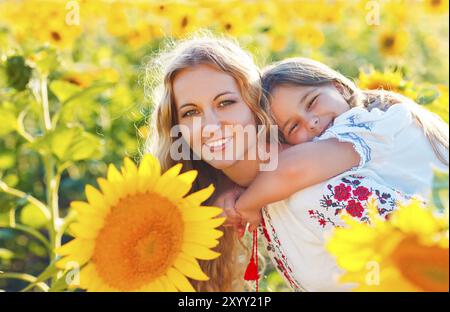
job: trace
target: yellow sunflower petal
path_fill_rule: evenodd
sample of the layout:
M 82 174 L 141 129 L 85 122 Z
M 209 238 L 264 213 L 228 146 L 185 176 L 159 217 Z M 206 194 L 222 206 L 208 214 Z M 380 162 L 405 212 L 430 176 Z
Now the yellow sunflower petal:
M 217 239 L 209 237 L 205 237 L 205 235 L 200 233 L 185 233 L 185 241 L 188 242 L 197 244 L 210 248 L 216 247 L 219 243 Z
M 79 251 L 75 253 L 72 253 L 62 258 L 55 263 L 58 268 L 65 269 L 70 262 L 74 262 L 80 267 L 86 263 L 91 259 L 93 252 L 93 246 L 87 245 L 83 248 L 77 250 Z
M 182 163 L 179 163 L 167 170 L 160 178 L 157 182 L 154 188 L 154 192 L 158 193 L 162 193 L 164 194 L 169 192 L 164 192 L 167 187 L 168 187 L 169 183 L 172 183 L 177 175 L 178 175 L 182 167 Z
M 91 217 L 95 218 L 100 217 L 104 217 L 105 213 L 105 212 L 94 208 L 93 206 L 88 203 L 79 201 L 75 201 L 71 202 L 71 207 L 77 214 L 78 215 L 82 215 Z
M 406 233 L 415 233 L 421 235 L 426 235 L 431 234 L 437 232 L 440 228 L 439 223 L 433 215 L 430 209 L 421 206 L 420 201 L 414 200 L 406 209 L 402 209 L 403 207 L 399 209 L 392 215 L 391 219 L 393 224 L 397 226 Z
M 107 202 L 109 206 L 114 206 L 118 203 L 119 197 L 112 186 L 111 185 L 106 179 L 102 178 L 98 178 L 97 181 L 103 194 L 104 194 L 104 197 Z
M 105 284 L 98 275 L 93 275 L 88 288 L 87 291 L 92 292 L 100 292 L 104 291 L 104 288 Z
M 140 289 L 141 291 L 152 292 L 161 292 L 166 290 L 165 285 L 159 280 L 161 279 L 157 279 L 145 286 Z
M 158 169 L 154 163 L 154 159 L 145 155 L 140 164 L 138 170 L 139 179 L 138 184 L 138 190 L 140 193 L 144 193 L 149 190 L 153 188 L 160 176 L 160 169 L 158 165 Z
M 79 214 L 77 217 L 78 223 L 82 223 L 85 227 L 89 227 L 97 231 L 101 228 L 103 227 L 104 222 L 106 214 L 105 215 L 93 214 L 88 213 L 86 214 Z
M 132 195 L 136 194 L 137 190 L 136 185 L 137 185 L 138 177 L 137 179 L 138 170 L 136 166 L 133 161 L 126 157 L 124 160 L 124 167 L 122 167 L 122 173 L 124 180 L 124 186 L 123 184 L 124 189 L 123 191 L 125 194 Z
M 138 170 L 134 162 L 127 157 L 125 157 L 124 160 L 124 169 L 125 173 L 122 175 L 126 178 L 128 176 L 129 176 L 133 177 L 137 175 L 138 171 Z
M 92 281 L 95 277 L 98 274 L 95 272 L 95 268 L 94 264 L 90 263 L 89 263 L 83 267 L 80 272 L 80 288 L 84 289 L 88 289 L 90 286 Z
M 123 181 L 123 178 L 121 174 L 113 164 L 110 164 L 108 167 L 107 176 L 107 180 L 111 182 L 111 183 L 116 186 L 114 188 L 116 192 L 121 191 L 121 185 Z
M 177 178 L 178 179 L 184 182 L 184 183 L 191 184 L 193 183 L 198 175 L 198 172 L 195 170 L 189 170 L 179 175 Z
M 191 170 L 177 176 L 168 186 L 165 193 L 169 194 L 171 198 L 176 200 L 176 201 L 183 197 L 191 190 L 193 181 L 194 181 L 198 174 L 199 173 L 195 170 Z
M 219 217 L 221 218 L 217 218 L 199 221 L 195 221 L 189 222 L 191 225 L 192 226 L 197 226 L 201 228 L 215 228 L 221 225 L 225 222 L 226 218 L 224 217 Z
M 187 227 L 184 232 L 187 238 L 190 235 L 201 235 L 206 238 L 210 239 L 217 239 L 223 236 L 223 232 L 221 231 L 216 229 L 212 229 L 212 230 L 207 228 L 205 229 L 200 228 L 195 228 Z
M 153 192 L 154 189 L 157 183 L 161 176 L 161 168 L 158 162 L 150 164 L 152 165 L 152 170 L 154 173 L 154 178 L 150 180 L 149 184 L 147 186 L 147 191 L 152 192 Z
M 204 281 L 209 280 L 209 277 L 201 270 L 200 266 L 195 258 L 186 256 L 179 256 L 174 263 L 174 267 L 180 272 L 189 277 L 196 280 L 200 280 Z
M 145 191 L 153 191 L 154 187 L 159 179 L 161 175 L 161 167 L 158 160 L 154 156 L 150 154 L 146 154 L 143 158 L 140 166 L 145 166 L 139 171 L 143 173 L 149 170 L 148 175 L 150 176 L 147 181 L 143 181 L 147 184 L 146 185 Z M 147 164 L 149 168 L 149 169 L 146 168 Z
M 122 174 L 117 169 L 113 164 L 111 164 L 108 166 L 108 170 L 107 175 L 108 181 L 118 182 L 123 180 Z
M 189 202 L 194 206 L 199 206 L 206 200 L 211 196 L 214 191 L 214 187 L 211 183 L 209 186 L 203 189 L 191 194 L 184 199 Z
M 64 255 L 68 255 L 72 253 L 76 253 L 90 251 L 92 252 L 94 247 L 94 242 L 90 240 L 74 239 L 69 242 L 56 249 L 56 253 L 62 256 Z
M 165 291 L 170 292 L 178 292 L 178 290 L 175 286 L 173 282 L 166 276 L 162 276 L 161 275 L 160 280 L 164 287 Z
M 198 259 L 205 260 L 211 260 L 216 258 L 220 256 L 220 253 L 213 251 L 208 248 L 204 246 L 198 245 L 199 244 L 185 242 L 182 246 L 182 251 L 188 255 L 189 255 Z
M 203 206 L 194 208 L 182 207 L 185 209 L 181 209 L 182 214 L 185 221 L 199 221 L 208 220 L 216 216 L 220 215 L 223 211 L 221 208 L 215 207 L 214 207 Z
M 169 268 L 167 274 L 167 275 L 170 280 L 180 291 L 187 292 L 195 292 L 195 290 L 192 286 L 187 278 L 177 270 L 173 268 Z
M 100 228 L 101 227 L 92 227 L 84 223 L 77 222 L 77 223 L 72 224 L 69 228 L 75 237 L 85 239 L 95 239 Z
M 149 153 L 148 153 L 143 156 L 141 163 L 146 162 L 151 168 L 152 166 L 152 172 L 156 173 L 155 174 L 155 175 L 160 176 L 161 172 L 161 169 L 160 164 L 157 158 L 151 154 Z
M 192 187 L 192 184 L 188 184 L 182 181 L 175 179 L 173 179 L 163 192 L 164 195 L 172 200 L 175 204 L 179 204 L 181 199 L 182 203 L 183 202 L 182 198 L 189 192 Z
M 90 212 L 91 209 L 92 211 L 92 206 L 85 202 L 79 201 L 72 201 L 70 206 L 78 212 L 79 211 L 83 213 L 84 212 Z
M 98 209 L 102 212 L 108 212 L 109 206 L 105 205 L 105 201 L 104 197 L 97 189 L 90 185 L 86 185 L 85 190 L 86 196 L 88 200 L 89 204 L 96 208 L 94 209 Z

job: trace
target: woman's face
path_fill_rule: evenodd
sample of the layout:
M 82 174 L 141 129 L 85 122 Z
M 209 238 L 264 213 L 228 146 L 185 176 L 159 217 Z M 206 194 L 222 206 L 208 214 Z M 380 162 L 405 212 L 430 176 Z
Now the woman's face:
M 252 126 L 248 129 L 255 129 L 256 123 L 253 113 L 243 99 L 239 88 L 235 80 L 232 76 L 209 65 L 202 64 L 180 71 L 175 77 L 173 84 L 173 89 L 178 119 L 183 137 L 195 154 L 214 167 L 221 170 L 233 165 L 236 161 L 243 158 L 248 150 L 255 142 L 250 135 L 244 144 L 241 138 L 237 139 L 237 133 L 229 130 Z
M 341 85 L 332 83 L 319 86 L 300 86 L 284 85 L 276 87 L 273 91 L 271 99 L 271 110 L 276 122 L 286 141 L 290 144 L 297 144 L 311 141 L 314 138 L 321 135 L 326 129 L 332 125 L 335 118 L 351 108 L 338 89 L 342 90 Z

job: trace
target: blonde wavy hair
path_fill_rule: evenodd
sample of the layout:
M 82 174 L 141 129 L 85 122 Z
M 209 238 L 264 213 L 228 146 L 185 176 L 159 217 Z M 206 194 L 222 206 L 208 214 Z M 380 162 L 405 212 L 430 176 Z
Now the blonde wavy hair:
M 170 41 L 163 50 L 151 58 L 145 67 L 144 84 L 146 95 L 150 96 L 154 109 L 152 113 L 150 125 L 150 132 L 144 147 L 144 153 L 150 152 L 160 160 L 162 169 L 166 170 L 176 163 L 170 156 L 170 147 L 176 139 L 170 135 L 171 128 L 179 123 L 175 104 L 173 90 L 173 83 L 178 73 L 185 69 L 202 64 L 208 64 L 232 76 L 237 83 L 244 100 L 254 114 L 257 124 L 269 126 L 271 122 L 269 116 L 260 106 L 262 93 L 260 73 L 250 54 L 246 52 L 233 40 L 228 38 L 215 36 L 208 32 L 201 31 L 189 38 L 176 42 Z M 240 244 L 233 229 L 229 227 L 220 228 L 224 233 L 216 250 L 221 253 L 220 257 L 211 261 L 200 261 L 200 265 L 204 271 L 211 279 L 206 282 L 191 281 L 196 291 L 229 291 L 242 290 L 246 286 L 242 281 L 244 264 L 238 260 L 246 250 L 244 245 Z M 189 160 L 180 160 L 183 165 L 183 171 L 194 169 L 200 173 L 190 192 L 194 192 L 211 184 L 216 185 L 223 173 L 201 160 L 192 160 L 192 149 Z M 212 203 L 220 191 L 216 189 L 212 197 L 207 201 L 207 205 Z
M 374 108 L 378 108 L 385 111 L 391 106 L 400 103 L 405 103 L 408 105 L 413 117 L 423 129 L 425 135 L 429 141 L 438 159 L 448 167 L 448 159 L 441 148 L 448 150 L 449 146 L 449 138 L 448 125 L 436 114 L 429 111 L 410 99 L 400 94 L 384 90 L 362 90 L 357 87 L 354 82 L 343 75 L 320 62 L 305 58 L 297 57 L 283 60 L 266 67 L 263 71 L 262 76 L 262 82 L 264 93 L 263 100 L 269 99 L 271 93 L 278 86 L 283 85 L 318 86 L 333 82 L 339 83 L 343 88 L 343 96 L 351 107 L 359 106 L 367 108 L 369 111 Z M 267 109 L 268 105 L 266 103 L 262 106 Z

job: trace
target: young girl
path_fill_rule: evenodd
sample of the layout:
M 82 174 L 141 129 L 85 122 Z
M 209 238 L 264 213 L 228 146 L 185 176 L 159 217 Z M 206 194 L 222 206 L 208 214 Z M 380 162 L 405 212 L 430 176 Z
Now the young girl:
M 261 218 L 260 209 L 266 205 L 286 198 L 300 190 L 319 182 L 322 175 L 331 171 L 342 158 L 341 151 L 335 154 L 336 161 L 327 163 L 318 161 L 325 156 L 314 151 L 314 145 L 323 140 L 333 138 L 343 142 L 350 142 L 359 158 L 358 163 L 352 170 L 357 171 L 365 170 L 365 176 L 370 176 L 374 181 L 398 190 L 405 194 L 418 195 L 424 200 L 428 199 L 431 193 L 433 169 L 448 170 L 448 126 L 436 115 L 428 111 L 409 99 L 395 93 L 383 91 L 361 91 L 347 78 L 323 64 L 306 58 L 292 58 L 280 62 L 267 68 L 263 74 L 263 88 L 269 101 L 270 113 L 278 126 L 282 140 L 294 146 L 286 148 L 279 156 L 279 163 L 276 170 L 261 172 L 237 201 L 235 207 L 238 214 L 244 221 L 250 223 L 250 232 L 260 223 Z

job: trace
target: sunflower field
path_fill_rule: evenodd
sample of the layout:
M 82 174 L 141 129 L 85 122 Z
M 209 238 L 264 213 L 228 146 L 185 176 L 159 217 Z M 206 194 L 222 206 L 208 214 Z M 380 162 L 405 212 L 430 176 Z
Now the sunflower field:
M 74 237 L 89 240 L 91 233 L 86 227 L 96 228 L 95 217 L 82 223 L 87 203 L 100 193 L 96 189 L 111 193 L 106 200 L 115 201 L 113 180 L 139 184 L 152 179 L 139 172 L 142 166 L 156 166 L 153 159 L 137 167 L 131 159 L 139 160 L 148 131 L 148 120 L 153 105 L 144 92 L 144 64 L 167 39 L 183 38 L 201 29 L 232 36 L 251 52 L 260 67 L 291 56 L 309 57 L 325 63 L 354 79 L 361 89 L 384 89 L 401 93 L 441 116 L 448 124 L 449 102 L 449 0 L 274 0 L 268 1 L 246 0 L 147 0 L 124 1 L 114 0 L 0 0 L 0 291 L 56 291 L 77 290 L 67 286 L 68 273 L 63 268 L 77 244 L 63 245 Z M 215 228 L 223 222 L 211 206 L 207 219 L 201 221 L 210 231 L 210 240 L 206 247 L 191 246 L 193 251 L 180 258 L 166 279 L 150 285 L 128 284 L 129 289 L 158 290 L 169 289 L 190 290 L 191 286 L 183 275 L 200 280 L 204 278 L 195 259 L 211 259 L 217 256 L 210 248 L 219 236 Z M 281 277 L 267 259 L 264 275 L 260 282 L 260 291 L 288 291 Z M 436 174 L 433 202 L 435 209 L 448 212 L 448 175 Z M 166 175 L 154 174 L 164 181 L 154 187 L 163 193 L 166 183 L 192 183 L 193 174 L 179 175 L 179 167 Z M 103 289 L 87 268 L 86 276 L 91 276 L 90 284 L 79 288 Z M 200 207 L 199 199 L 207 199 L 211 190 L 190 198 Z M 118 272 L 115 281 L 119 284 L 128 272 Z M 114 253 L 115 246 L 108 246 L 107 253 Z M 119 229 L 113 235 L 122 235 Z M 108 269 L 106 257 L 104 269 Z

